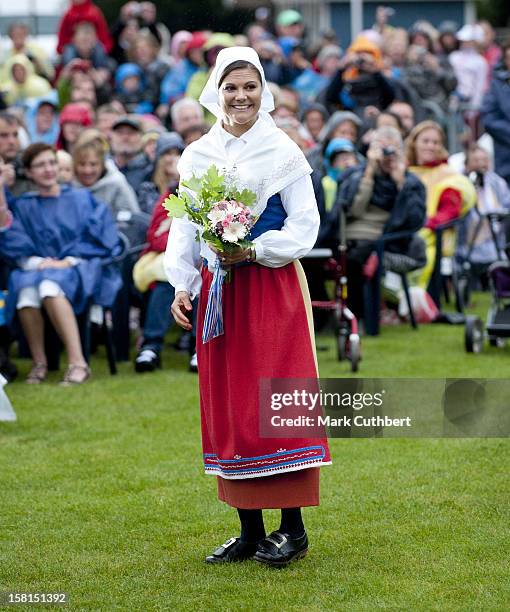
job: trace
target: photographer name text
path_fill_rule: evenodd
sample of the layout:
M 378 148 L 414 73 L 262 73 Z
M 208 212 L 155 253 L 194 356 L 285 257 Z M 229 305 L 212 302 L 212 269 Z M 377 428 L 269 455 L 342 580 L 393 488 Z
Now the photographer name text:
M 271 426 L 276 427 L 343 427 L 412 427 L 411 417 L 393 418 L 386 416 L 369 416 L 357 415 L 353 417 L 344 416 L 340 417 L 325 416 L 319 415 L 317 417 L 301 415 L 296 417 L 283 417 L 274 414 L 271 418 Z

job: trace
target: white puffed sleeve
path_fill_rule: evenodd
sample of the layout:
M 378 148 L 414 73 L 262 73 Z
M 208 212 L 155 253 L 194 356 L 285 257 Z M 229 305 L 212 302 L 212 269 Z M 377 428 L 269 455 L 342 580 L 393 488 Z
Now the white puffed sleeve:
M 256 252 L 256 259 L 257 263 L 273 268 L 281 267 L 306 255 L 313 247 L 317 239 L 320 222 L 320 218 L 310 175 L 306 175 L 280 191 L 283 206 L 287 214 L 282 230 L 269 230 L 254 240 Z
M 196 240 L 196 236 L 198 227 L 186 218 L 173 218 L 169 234 L 164 260 L 164 269 L 169 282 L 175 288 L 175 292 L 182 291 L 188 292 L 192 300 L 199 294 L 201 286 L 201 278 L 200 271 L 201 265 L 200 244 Z M 192 166 L 191 151 L 189 146 L 183 153 L 177 165 L 181 181 L 191 178 L 192 173 Z M 182 184 L 179 184 L 179 192 L 182 188 Z
M 200 291 L 201 285 L 200 269 L 201 265 L 200 244 L 196 240 L 197 226 L 185 218 L 173 218 L 171 226 L 164 259 L 164 269 L 169 282 L 174 286 L 175 292 L 186 291 L 190 294 L 190 299 L 194 299 Z

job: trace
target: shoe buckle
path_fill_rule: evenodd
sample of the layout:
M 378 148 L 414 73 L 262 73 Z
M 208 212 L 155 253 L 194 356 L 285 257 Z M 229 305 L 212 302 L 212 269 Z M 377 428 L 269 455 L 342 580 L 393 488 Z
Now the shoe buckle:
M 232 537 L 231 537 L 222 545 L 224 549 L 226 549 L 232 545 L 236 542 L 236 538 Z
M 279 543 L 274 537 L 270 536 L 269 535 L 266 539 L 275 545 L 277 549 L 281 549 L 281 548 L 287 541 L 287 537 L 282 534 L 280 534 L 282 539 Z

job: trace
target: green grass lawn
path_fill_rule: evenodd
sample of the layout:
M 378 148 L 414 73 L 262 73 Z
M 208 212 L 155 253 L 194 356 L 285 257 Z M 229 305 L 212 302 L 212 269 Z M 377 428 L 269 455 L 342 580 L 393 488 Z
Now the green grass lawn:
M 18 381 L 6 388 L 18 415 L 18 423 L 0 425 L 0 591 L 68 592 L 71 602 L 64 610 L 244 610 L 509 610 L 510 604 L 508 561 L 509 539 L 509 445 L 507 439 L 332 439 L 333 466 L 322 469 L 322 506 L 303 511 L 312 546 L 308 558 L 284 570 L 273 570 L 253 562 L 223 567 L 207 567 L 202 558 L 238 530 L 235 511 L 216 500 L 215 479 L 202 474 L 197 379 L 187 371 L 187 358 L 169 349 L 164 354 L 164 370 L 151 375 L 135 376 L 131 364 L 121 364 L 118 376 L 110 377 L 103 356 L 93 359 L 93 380 L 81 388 L 58 388 L 58 374 L 36 389 Z M 483 355 L 467 355 L 463 349 L 463 327 L 427 325 L 414 332 L 407 327 L 384 328 L 379 338 L 364 338 L 361 376 L 418 377 L 509 377 L 510 349 L 487 348 Z M 349 376 L 347 365 L 336 362 L 332 337 L 325 335 L 317 339 L 322 377 Z M 270 531 L 278 526 L 278 512 L 267 512 L 266 526 Z M 483 314 L 488 301 L 479 297 L 478 311 Z M 19 362 L 22 380 L 30 364 Z

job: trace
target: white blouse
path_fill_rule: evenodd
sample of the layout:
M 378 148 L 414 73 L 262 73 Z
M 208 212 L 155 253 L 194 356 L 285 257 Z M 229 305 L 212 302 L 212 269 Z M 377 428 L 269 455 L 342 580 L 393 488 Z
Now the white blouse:
M 253 240 L 255 247 L 257 264 L 275 268 L 283 266 L 306 255 L 313 247 L 318 235 L 320 220 L 311 179 L 307 174 L 279 192 L 287 216 L 281 230 L 270 230 Z M 214 265 L 216 257 L 203 240 L 196 242 L 197 225 L 184 218 L 176 219 L 172 223 L 164 260 L 165 271 L 169 281 L 174 287 L 176 292 L 185 291 L 189 293 L 192 300 L 200 293 L 201 281 L 200 270 L 203 258 L 207 259 L 210 268 Z M 238 139 L 222 129 L 227 158 L 226 163 L 232 160 L 235 164 L 235 159 L 244 146 L 249 142 L 251 129 Z

